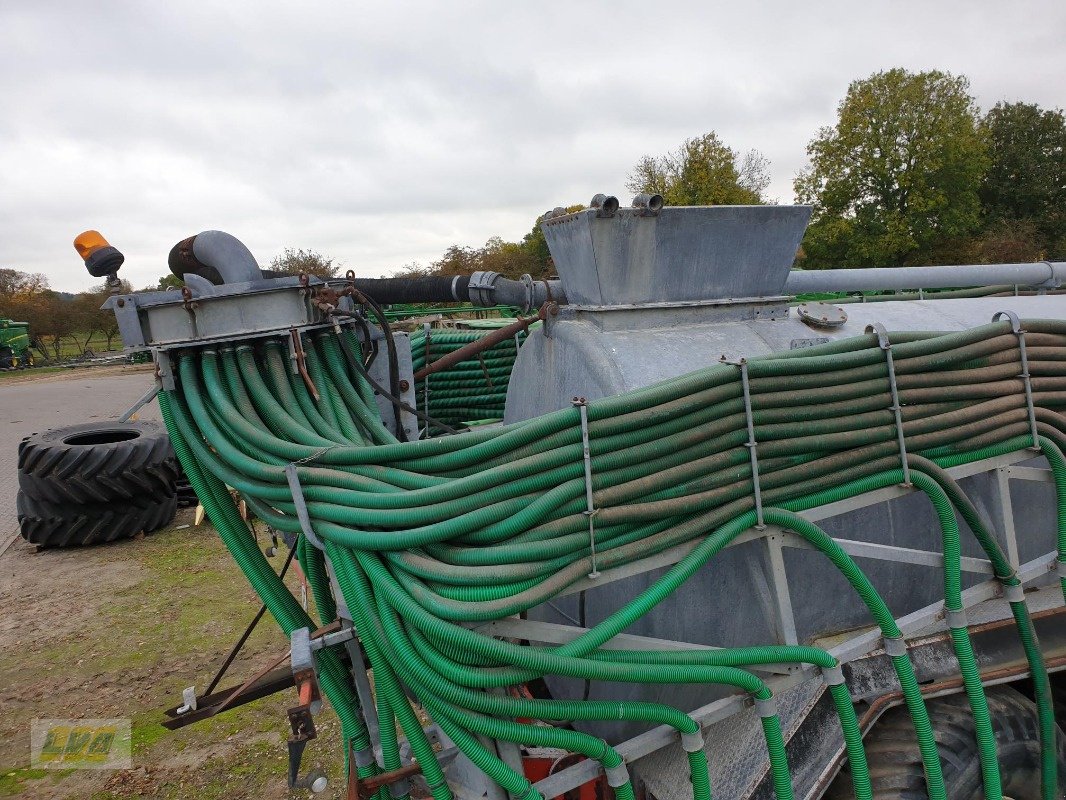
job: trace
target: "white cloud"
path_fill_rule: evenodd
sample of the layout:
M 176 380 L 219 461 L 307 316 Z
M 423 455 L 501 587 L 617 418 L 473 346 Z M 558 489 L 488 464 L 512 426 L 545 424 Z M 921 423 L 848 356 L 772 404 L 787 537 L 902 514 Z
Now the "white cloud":
M 788 203 L 793 175 L 805 162 L 805 145 L 820 125 L 830 124 L 848 82 L 887 67 L 936 68 L 967 74 L 981 106 L 1016 98 L 1055 107 L 1066 105 L 1065 56 L 1057 45 L 1066 29 L 1066 8 L 1060 2 L 874 3 L 653 4 L 618 2 L 511 4 L 481 2 L 376 4 L 246 2 L 181 4 L 45 2 L 0 5 L 0 265 L 45 272 L 56 288 L 78 289 L 91 283 L 69 243 L 82 228 L 97 227 L 128 255 L 123 274 L 139 286 L 164 274 L 166 254 L 176 240 L 211 227 L 240 236 L 264 264 L 286 246 L 318 248 L 365 275 L 378 275 L 413 261 L 434 259 L 451 243 L 478 245 L 494 234 L 518 239 L 541 211 L 606 191 L 623 195 L 625 175 L 640 155 L 673 149 L 683 138 L 714 129 L 736 149 L 758 148 L 773 162 L 771 194 Z

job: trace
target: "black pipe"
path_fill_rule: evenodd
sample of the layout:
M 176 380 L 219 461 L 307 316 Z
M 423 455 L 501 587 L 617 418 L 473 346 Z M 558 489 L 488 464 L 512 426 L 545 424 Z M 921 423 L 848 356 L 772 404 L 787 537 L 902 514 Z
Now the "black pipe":
M 436 303 L 469 302 L 468 288 L 470 276 L 446 276 L 444 277 L 394 278 L 371 279 L 367 278 L 357 278 L 354 282 L 356 289 L 383 305 L 413 303 Z

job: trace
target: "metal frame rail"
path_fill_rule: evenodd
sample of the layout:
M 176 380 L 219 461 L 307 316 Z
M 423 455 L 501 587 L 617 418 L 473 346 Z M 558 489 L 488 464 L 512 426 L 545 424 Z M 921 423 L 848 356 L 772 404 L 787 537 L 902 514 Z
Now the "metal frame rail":
M 1057 548 L 1023 564 L 1018 563 L 1018 541 L 1009 489 L 1010 479 L 1053 483 L 1050 469 L 1019 465 L 1036 457 L 1030 448 L 946 470 L 955 480 L 992 471 L 996 476 L 1007 555 L 1023 585 L 1057 570 Z M 729 546 L 762 539 L 769 552 L 774 597 L 782 643 L 797 644 L 796 628 L 783 553 L 785 547 L 812 549 L 800 536 L 772 524 L 762 530 L 750 529 Z M 512 618 L 471 626 L 487 635 L 520 638 L 539 644 L 561 644 L 580 636 L 587 628 Z M 618 568 L 605 569 L 597 577 L 581 579 L 562 594 L 567 595 L 675 564 L 698 545 L 692 541 Z M 852 557 L 890 561 L 914 566 L 943 567 L 943 553 L 839 538 L 834 540 Z M 898 484 L 805 511 L 801 515 L 812 521 L 827 519 L 911 494 L 915 489 Z M 584 759 L 533 784 L 544 797 L 556 797 L 600 776 L 599 762 Z M 615 746 L 627 764 L 677 742 L 678 734 L 672 727 L 658 726 Z M 984 558 L 963 557 L 962 571 L 990 577 L 963 592 L 963 606 L 966 610 L 1002 594 L 1001 583 L 993 577 L 991 564 Z M 870 655 L 884 646 L 879 628 L 870 627 L 828 649 L 842 664 Z M 690 716 L 703 728 L 743 711 L 753 703 L 749 695 L 737 694 L 721 698 L 690 712 Z M 818 668 L 789 665 L 765 665 L 757 669 L 776 694 L 820 675 Z M 604 644 L 604 648 L 649 649 L 703 649 L 706 645 L 621 634 Z M 904 636 L 913 635 L 944 617 L 944 602 L 933 603 L 896 619 Z

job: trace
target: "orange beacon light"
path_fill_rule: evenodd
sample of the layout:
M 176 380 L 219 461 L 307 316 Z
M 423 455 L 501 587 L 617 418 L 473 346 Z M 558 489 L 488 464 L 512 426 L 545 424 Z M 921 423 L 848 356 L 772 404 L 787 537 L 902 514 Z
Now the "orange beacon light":
M 74 240 L 74 247 L 82 258 L 89 273 L 95 277 L 106 277 L 115 273 L 124 262 L 124 255 L 109 243 L 98 231 L 88 230 L 78 235 Z

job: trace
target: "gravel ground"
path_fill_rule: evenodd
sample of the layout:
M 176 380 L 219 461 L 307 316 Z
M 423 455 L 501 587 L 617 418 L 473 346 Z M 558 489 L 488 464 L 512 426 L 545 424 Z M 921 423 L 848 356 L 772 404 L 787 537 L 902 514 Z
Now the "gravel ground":
M 17 473 L 17 445 L 24 436 L 45 429 L 119 416 L 152 386 L 153 374 L 151 365 L 137 366 L 85 368 L 35 377 L 32 371 L 0 377 L 0 553 L 18 530 L 15 501 L 18 488 Z M 141 410 L 138 418 L 160 420 L 158 406 L 153 402 Z

